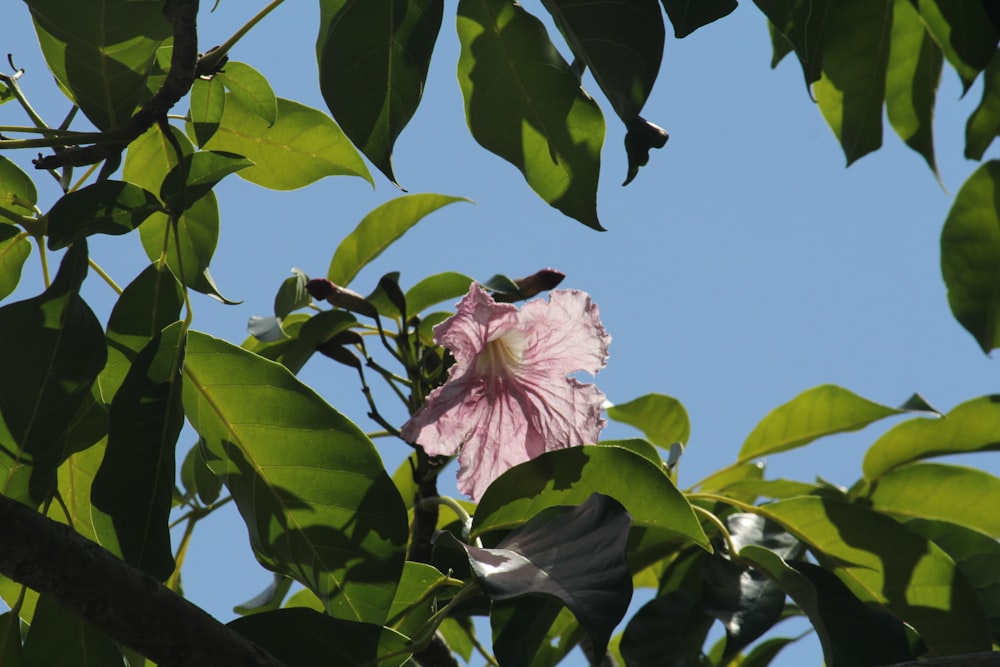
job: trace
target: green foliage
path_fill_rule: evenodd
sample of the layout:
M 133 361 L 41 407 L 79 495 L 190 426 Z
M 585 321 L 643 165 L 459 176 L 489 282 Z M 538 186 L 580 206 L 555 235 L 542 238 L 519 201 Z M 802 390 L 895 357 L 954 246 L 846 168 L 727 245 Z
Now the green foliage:
M 690 426 L 688 416 L 682 404 L 677 399 L 659 394 L 650 394 L 635 399 L 627 403 L 609 407 L 607 413 L 610 418 L 639 428 L 651 442 L 661 447 L 669 449 L 674 443 L 686 443 L 690 435 Z

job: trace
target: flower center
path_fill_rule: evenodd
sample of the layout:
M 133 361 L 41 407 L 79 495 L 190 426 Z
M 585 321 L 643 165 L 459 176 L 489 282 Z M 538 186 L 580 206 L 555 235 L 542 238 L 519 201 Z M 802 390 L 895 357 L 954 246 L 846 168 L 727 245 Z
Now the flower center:
M 492 340 L 488 341 L 484 349 L 477 359 L 476 369 L 478 374 L 505 377 L 516 373 L 522 362 L 526 345 L 526 338 L 524 334 L 518 331 L 510 331 Z

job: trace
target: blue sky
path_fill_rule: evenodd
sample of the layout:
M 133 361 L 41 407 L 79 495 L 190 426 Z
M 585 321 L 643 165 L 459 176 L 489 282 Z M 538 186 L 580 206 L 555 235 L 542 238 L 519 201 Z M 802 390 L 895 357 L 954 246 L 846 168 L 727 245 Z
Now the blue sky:
M 590 292 L 613 339 L 608 366 L 595 380 L 614 403 L 653 391 L 681 399 L 692 418 L 692 436 L 681 466 L 682 487 L 731 462 L 754 425 L 770 410 L 816 384 L 837 383 L 879 403 L 899 404 L 916 391 L 941 410 L 996 389 L 996 366 L 950 315 L 939 268 L 938 237 L 954 193 L 977 165 L 962 158 L 964 122 L 982 94 L 978 82 L 963 100 L 957 76 L 946 69 L 939 93 L 935 136 L 945 192 L 924 164 L 886 125 L 883 149 L 845 170 L 843 154 L 804 87 L 800 67 L 790 57 L 772 72 L 766 22 L 751 2 L 744 2 L 733 15 L 678 41 L 669 32 L 661 74 L 643 115 L 667 129 L 672 137 L 626 189 L 623 130 L 592 82 L 588 87 L 605 109 L 607 128 L 598 208 L 606 233 L 593 232 L 550 208 L 531 192 L 516 169 L 478 147 L 467 131 L 456 76 L 455 2 L 448 3 L 422 107 L 396 146 L 394 161 L 397 178 L 410 192 L 436 192 L 472 198 L 476 205 L 457 203 L 431 215 L 357 277 L 352 287 L 367 293 L 384 272 L 400 270 L 404 287 L 440 271 L 459 271 L 484 280 L 495 272 L 517 277 L 551 265 L 568 274 L 563 286 Z M 243 303 L 229 308 L 201 296 L 195 299 L 195 328 L 239 343 L 249 316 L 270 314 L 275 291 L 293 265 L 313 276 L 324 275 L 336 245 L 370 209 L 400 193 L 374 170 L 376 190 L 359 178 L 328 178 L 296 192 L 269 192 L 231 176 L 218 187 L 223 231 L 211 270 L 224 294 Z M 229 506 L 198 526 L 183 575 L 188 597 L 224 621 L 233 617 L 231 607 L 261 590 L 271 577 L 254 562 L 236 509 Z M 277 94 L 322 109 L 313 54 L 318 11 L 315 3 L 288 2 L 267 18 L 230 55 L 264 72 Z M 857 479 L 864 450 L 891 421 L 857 434 L 834 437 L 768 460 L 768 476 L 812 480 L 816 475 L 845 486 Z M 0 45 L 26 73 L 20 83 L 49 123 L 59 123 L 67 108 L 51 81 L 34 41 L 24 5 L 6 15 Z M 353 373 L 317 357 L 301 376 L 333 405 L 368 429 L 360 392 Z M 137 236 L 93 241 L 92 256 L 123 285 L 146 264 Z M 222 42 L 260 3 L 225 2 L 200 20 L 202 50 Z M 818 664 L 819 644 L 811 636 L 785 652 L 774 665 Z M 86 296 L 103 321 L 114 299 L 111 291 L 91 275 Z M 42 290 L 34 252 L 15 298 L 25 298 Z M 379 442 L 390 473 L 405 454 L 404 446 Z M 0 107 L 0 124 L 22 124 L 25 119 L 13 103 Z M 959 462 L 1000 471 L 996 459 L 979 455 Z M 629 436 L 629 427 L 611 425 L 605 437 Z M 56 197 L 50 187 L 41 194 L 43 211 Z M 30 155 L 7 155 L 25 166 Z M 402 411 L 385 410 L 400 423 Z

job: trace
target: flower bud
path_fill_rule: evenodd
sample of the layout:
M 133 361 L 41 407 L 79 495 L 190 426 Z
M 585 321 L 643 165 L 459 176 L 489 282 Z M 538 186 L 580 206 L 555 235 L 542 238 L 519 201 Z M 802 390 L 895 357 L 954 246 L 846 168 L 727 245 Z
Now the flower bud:
M 357 292 L 339 286 L 325 278 L 316 278 L 308 281 L 305 288 L 314 299 L 326 301 L 333 306 L 375 318 L 377 313 L 375 307 Z

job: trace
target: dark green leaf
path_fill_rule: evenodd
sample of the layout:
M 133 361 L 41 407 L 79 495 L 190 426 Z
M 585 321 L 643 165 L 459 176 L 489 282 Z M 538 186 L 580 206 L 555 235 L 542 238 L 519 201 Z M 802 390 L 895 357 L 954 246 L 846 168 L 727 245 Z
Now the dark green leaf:
M 224 70 L 216 74 L 214 79 L 220 81 L 231 94 L 232 100 L 242 106 L 253 114 L 266 122 L 268 126 L 273 125 L 277 119 L 278 109 L 277 99 L 267 79 L 251 66 L 241 62 L 227 61 Z
M 820 109 L 844 150 L 848 165 L 868 153 L 878 149 L 882 141 L 882 109 L 886 88 L 886 70 L 888 66 L 893 14 L 893 0 L 839 0 L 829 5 L 825 37 L 822 48 L 822 75 L 813 88 Z
M 309 279 L 307 275 L 298 269 L 292 269 L 293 275 L 283 281 L 275 297 L 274 304 L 274 315 L 282 320 L 294 311 L 308 307 L 312 301 L 311 297 L 306 289 L 306 285 Z
M 786 55 L 794 50 L 791 43 L 774 25 L 769 19 L 768 24 L 769 33 L 772 43 L 772 53 L 771 68 L 774 69 L 783 60 Z
M 769 413 L 753 430 L 740 450 L 739 458 L 741 462 L 769 454 L 784 451 L 805 445 L 820 437 L 843 432 L 856 431 L 880 419 L 906 412 L 906 410 L 894 408 L 872 402 L 836 385 L 823 385 L 808 390 Z
M 782 650 L 800 638 L 777 637 L 763 642 L 753 647 L 751 651 L 745 655 L 739 664 L 742 667 L 768 667 Z
M 408 660 L 409 655 L 403 650 L 406 646 L 406 638 L 392 630 L 379 625 L 333 618 L 307 608 L 297 607 L 269 611 L 236 619 L 227 625 L 266 650 L 288 667 L 314 667 L 321 664 L 327 667 L 355 667 L 359 665 L 374 664 L 399 667 Z M 383 661 L 378 657 L 390 653 L 399 653 Z
M 965 526 L 992 536 L 1000 538 L 1000 516 L 993 510 L 1000 505 L 1000 479 L 983 471 L 959 466 L 931 463 L 915 463 L 891 471 L 880 477 L 870 497 L 875 509 L 900 517 L 938 519 Z
M 219 128 L 203 148 L 245 156 L 256 165 L 240 171 L 238 175 L 251 182 L 271 189 L 286 190 L 301 188 L 326 176 L 341 175 L 359 176 L 371 182 L 371 177 L 361 158 L 342 131 L 325 113 L 293 101 L 279 98 L 277 102 L 277 119 L 271 124 L 231 98 L 229 93 Z
M 932 652 L 941 655 L 985 651 L 991 646 L 988 621 L 980 608 L 974 591 L 957 573 L 955 563 L 939 547 L 910 531 L 889 517 L 857 505 L 816 497 L 798 497 L 762 506 L 757 512 L 780 523 L 808 546 L 820 563 L 834 572 L 862 602 L 876 604 L 916 630 Z
M 394 0 L 374 3 L 363 0 L 321 0 L 321 24 L 316 48 L 322 94 L 330 111 L 348 137 L 395 184 L 391 159 L 394 143 L 415 112 L 420 102 L 434 45 L 441 25 L 444 5 L 443 0 Z
M 174 559 L 171 549 L 169 522 L 175 474 L 175 447 L 184 419 L 180 396 L 186 328 L 182 322 L 176 322 L 152 339 L 136 357 L 111 405 L 107 449 L 103 462 L 93 483 L 91 496 L 94 506 L 111 519 L 123 559 L 160 581 L 165 581 L 174 572 Z
M 863 467 L 865 479 L 875 481 L 888 472 L 901 465 L 926 458 L 952 454 L 1000 449 L 1000 394 L 977 398 L 959 405 L 943 417 L 914 419 L 902 423 L 889 430 L 870 447 L 864 458 Z
M 983 96 L 981 102 L 970 116 L 966 126 L 966 139 L 965 158 L 979 161 L 996 136 L 1000 135 L 1000 50 L 991 60 L 985 71 L 984 80 Z
M 467 199 L 437 194 L 414 194 L 397 197 L 381 205 L 367 214 L 352 232 L 341 241 L 332 258 L 326 278 L 342 287 L 347 287 L 360 270 L 424 217 L 446 205 Z
M 565 214 L 595 229 L 602 230 L 595 207 L 604 123 L 599 107 L 581 88 L 578 78 L 551 43 L 543 25 L 519 5 L 502 0 L 460 0 L 458 8 L 458 31 L 461 44 L 458 75 L 464 98 L 467 121 L 474 138 L 485 148 L 506 160 L 521 170 L 530 186 L 544 200 Z
M 293 373 L 297 373 L 320 346 L 337 335 L 352 328 L 358 322 L 352 315 L 344 311 L 332 310 L 319 313 L 303 324 L 292 346 L 280 356 L 280 362 L 284 365 Z
M 175 164 L 165 176 L 160 191 L 160 197 L 175 214 L 180 213 L 188 209 L 201 198 L 208 194 L 221 179 L 228 175 L 253 166 L 253 162 L 241 156 L 223 152 L 209 151 L 199 151 L 185 156 L 183 163 Z
M 662 0 L 663 6 L 674 28 L 675 37 L 682 38 L 690 34 L 699 28 L 726 16 L 736 9 L 738 5 L 737 0 Z
M 552 507 L 537 515 L 502 539 L 495 548 L 485 549 L 463 544 L 474 572 L 484 591 L 492 600 L 503 600 L 539 594 L 555 597 L 570 609 L 591 638 L 596 655 L 603 655 L 612 632 L 627 610 L 632 593 L 631 577 L 625 559 L 625 545 L 631 519 L 624 507 L 611 497 L 595 493 L 577 507 Z
M 109 130 L 124 126 L 146 93 L 146 78 L 152 69 L 157 51 L 164 39 L 171 35 L 171 28 L 158 3 L 138 3 L 127 0 L 103 0 L 99 2 L 78 2 L 74 0 L 28 0 L 28 4 L 34 20 L 39 42 L 48 65 L 63 90 L 68 92 L 89 120 L 100 130 Z
M 777 554 L 761 546 L 751 545 L 741 550 L 741 556 L 751 562 L 780 586 L 808 616 L 822 644 L 827 667 L 874 667 L 908 660 L 914 657 L 910 652 L 904 627 L 898 620 L 883 612 L 870 608 L 852 594 L 851 590 L 834 575 L 812 564 L 801 562 L 787 563 Z
M 180 477 L 187 495 L 191 497 L 196 495 L 204 505 L 211 505 L 218 499 L 222 485 L 221 481 L 208 467 L 205 460 L 204 449 L 200 441 L 188 451 L 181 466 Z
M 176 279 L 165 267 L 161 269 L 151 263 L 126 287 L 112 310 L 107 327 L 108 361 L 99 378 L 102 396 L 105 402 L 110 403 L 127 374 L 132 363 L 143 348 L 169 324 L 179 319 L 183 303 L 183 292 Z
M 639 609 L 626 626 L 621 640 L 620 651 L 627 667 L 645 667 L 649 665 L 660 667 L 687 667 L 697 665 L 708 630 L 714 622 L 713 618 L 704 611 L 698 593 L 686 590 L 675 590 L 655 598 Z
M 787 40 L 795 51 L 802 66 L 807 88 L 821 77 L 822 69 L 823 49 L 831 7 L 836 0 L 754 0 L 755 3 L 768 18 L 775 30 Z M 777 63 L 772 59 L 772 67 Z
M 57 468 L 64 456 L 69 425 L 105 362 L 107 354 L 101 324 L 78 293 L 87 272 L 87 245 L 81 241 L 68 250 L 51 285 L 41 296 L 0 307 L 0 365 L 4 370 L 0 384 L 0 493 L 35 507 L 44 501 L 54 489 Z
M 190 332 L 185 362 L 183 396 L 186 415 L 206 443 L 208 466 L 225 481 L 247 525 L 257 558 L 269 569 L 294 577 L 323 599 L 329 613 L 337 617 L 381 624 L 385 619 L 402 569 L 408 532 L 405 508 L 373 445 L 364 433 L 279 365 L 227 343 L 196 332 Z
M 997 49 L 998 32 L 989 19 L 984 0 L 918 0 L 917 5 L 928 28 L 940 47 L 945 57 L 958 73 L 967 92 L 976 77 L 987 65 Z
M 1000 345 L 1000 295 L 996 287 L 1000 282 L 1000 160 L 992 160 L 980 166 L 959 190 L 942 230 L 941 243 L 941 265 L 943 278 L 948 290 L 948 299 L 953 315 L 975 338 L 985 353 Z
M 221 79 L 217 76 L 210 79 L 196 78 L 191 87 L 190 100 L 190 119 L 196 144 L 201 147 L 212 137 L 219 127 L 225 106 L 225 89 Z
M 475 281 L 468 276 L 454 272 L 443 272 L 423 279 L 408 290 L 405 295 L 406 301 L 410 314 L 417 314 L 429 307 L 443 302 L 458 299 L 468 293 L 471 283 Z
M 547 452 L 502 474 L 485 492 L 476 511 L 473 536 L 492 530 L 517 527 L 546 507 L 583 503 L 594 491 L 608 495 L 622 503 L 632 516 L 633 525 L 660 528 L 707 548 L 708 541 L 686 498 L 678 491 L 662 468 L 639 455 L 619 447 L 581 446 Z
M 63 248 L 80 239 L 93 234 L 123 235 L 135 229 L 152 214 L 164 210 L 155 195 L 143 188 L 133 184 L 120 181 L 105 180 L 66 194 L 57 201 L 48 214 L 48 249 L 53 250 Z
M 607 409 L 608 417 L 616 421 L 632 425 L 640 429 L 652 443 L 667 449 L 675 442 L 687 443 L 690 433 L 690 424 L 686 410 L 677 399 L 660 394 L 648 394 L 624 404 L 616 405 Z
M 961 575 L 974 589 L 981 605 L 989 620 L 991 630 L 995 644 L 1000 636 L 1000 561 L 1000 543 L 988 536 L 974 530 L 946 522 L 926 519 L 916 519 L 905 522 L 905 527 L 932 541 L 941 548 L 954 560 Z
M 292 579 L 282 575 L 275 574 L 272 578 L 272 582 L 259 594 L 246 602 L 234 606 L 233 612 L 242 616 L 279 609 L 292 584 Z
M 932 122 L 936 95 L 941 73 L 943 60 L 940 49 L 931 37 L 911 0 L 894 0 L 891 42 L 886 81 L 886 94 L 885 101 L 890 122 L 902 140 L 914 150 L 922 155 L 933 172 L 938 175 L 934 152 Z
M 124 667 L 124 661 L 115 643 L 99 630 L 65 609 L 47 595 L 41 595 L 39 599 L 23 648 L 24 667 L 78 667 L 82 665 L 106 667 Z
M 24 667 L 21 633 L 21 621 L 17 614 L 10 612 L 0 613 L 0 663 L 7 667 Z
M 35 212 L 34 207 L 37 203 L 37 190 L 31 178 L 13 162 L 6 157 L 0 156 L 0 207 L 9 208 L 20 214 L 33 216 Z
M 12 293 L 19 283 L 22 268 L 31 250 L 31 245 L 27 238 L 27 232 L 21 232 L 16 226 L 0 223 L 0 300 Z
M 553 624 L 564 607 L 557 599 L 547 596 L 542 598 L 536 597 L 521 598 L 494 602 L 491 607 L 490 618 L 494 654 L 501 666 L 532 665 L 541 650 Z

